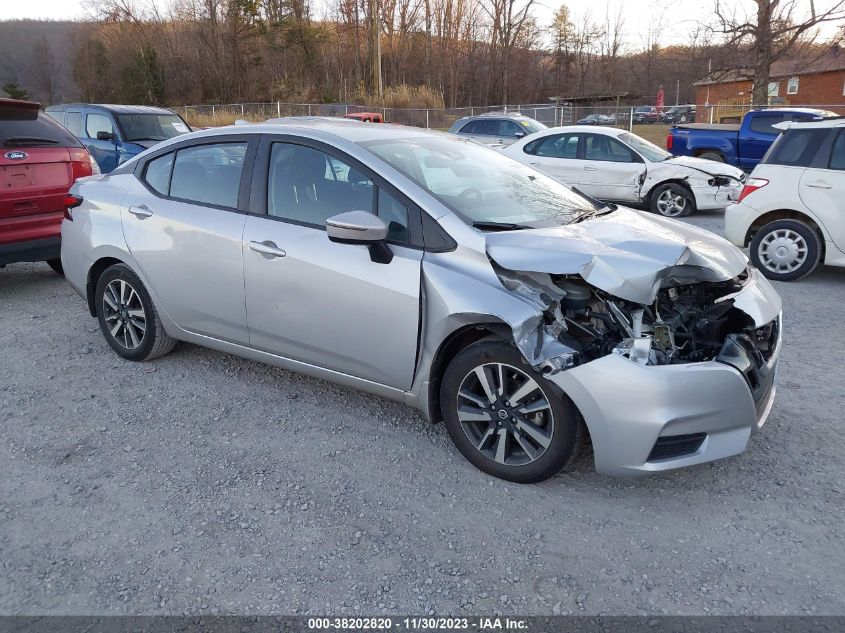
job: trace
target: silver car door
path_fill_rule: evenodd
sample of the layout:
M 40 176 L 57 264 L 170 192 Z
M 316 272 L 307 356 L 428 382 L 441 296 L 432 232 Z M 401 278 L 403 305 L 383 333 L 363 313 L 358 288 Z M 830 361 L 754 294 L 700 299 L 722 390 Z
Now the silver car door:
M 266 193 L 262 194 L 266 216 L 249 215 L 244 230 L 244 272 L 251 347 L 404 390 L 411 386 L 416 358 L 420 309 L 420 271 L 422 250 L 409 245 L 411 230 L 408 206 L 363 173 L 363 168 L 315 148 L 287 142 L 270 142 L 264 164 L 257 164 L 255 179 L 266 178 Z M 387 264 L 373 261 L 366 246 L 330 242 L 325 231 L 325 219 L 349 210 L 376 211 L 390 226 L 388 242 L 394 258 Z
M 245 139 L 209 142 L 204 144 L 183 146 L 140 165 L 122 206 L 122 224 L 127 245 L 162 309 L 174 322 L 185 330 L 232 342 L 248 344 L 243 281 L 242 237 L 246 213 L 238 210 L 245 161 L 249 144 Z M 244 210 L 248 197 L 241 200 Z
M 645 163 L 635 152 L 614 138 L 599 134 L 586 134 L 584 140 L 583 169 L 579 187 L 583 192 L 597 199 L 632 202 L 638 201 L 639 178 L 645 171 Z
M 580 187 L 580 182 L 584 171 L 583 167 L 584 161 L 578 159 L 578 151 L 579 135 L 575 133 L 565 133 L 544 136 L 524 146 L 524 156 L 520 157 L 524 162 L 563 183 L 569 186 Z

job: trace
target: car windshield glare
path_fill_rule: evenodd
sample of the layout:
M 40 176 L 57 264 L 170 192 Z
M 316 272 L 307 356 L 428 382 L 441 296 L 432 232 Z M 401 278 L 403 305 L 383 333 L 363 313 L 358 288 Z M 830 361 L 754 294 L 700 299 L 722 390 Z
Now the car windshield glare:
M 363 142 L 360 145 L 408 177 L 454 212 L 465 222 L 471 225 L 484 225 L 492 230 L 495 223 L 522 227 L 537 228 L 567 224 L 585 212 L 595 210 L 595 205 L 560 183 L 494 150 L 460 137 L 431 136 Z
M 118 114 L 117 118 L 125 134 L 125 140 L 129 142 L 145 140 L 162 141 L 191 131 L 181 118 L 173 114 Z
M 629 133 L 620 134 L 618 139 L 651 162 L 660 162 L 672 156 L 672 154 L 647 140 L 639 136 Z

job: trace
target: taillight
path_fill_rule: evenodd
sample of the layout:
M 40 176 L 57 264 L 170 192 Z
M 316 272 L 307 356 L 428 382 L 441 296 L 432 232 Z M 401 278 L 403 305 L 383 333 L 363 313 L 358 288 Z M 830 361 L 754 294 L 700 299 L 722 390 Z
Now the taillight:
M 770 182 L 766 179 L 760 178 L 749 178 L 746 182 L 739 196 L 738 202 L 741 202 L 750 194 L 766 186 Z
M 673 146 L 673 135 L 671 132 L 667 135 L 666 144 L 666 148 L 667 150 L 671 150 Z
M 83 201 L 82 197 L 70 194 L 67 194 L 64 199 L 63 203 L 64 209 L 64 218 L 70 221 L 74 221 L 73 220 L 71 209 L 75 208 L 81 205 Z
M 92 161 L 89 152 L 83 148 L 69 148 L 70 159 L 71 161 L 72 174 L 74 181 L 79 178 L 92 175 L 94 171 L 92 167 Z

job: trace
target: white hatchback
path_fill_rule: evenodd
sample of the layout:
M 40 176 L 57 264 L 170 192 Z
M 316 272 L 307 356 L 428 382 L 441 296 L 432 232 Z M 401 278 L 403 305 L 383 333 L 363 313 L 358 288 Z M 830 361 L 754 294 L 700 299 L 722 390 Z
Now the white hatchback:
M 805 123 L 785 122 L 775 126 L 784 131 L 749 177 L 737 203 L 727 208 L 725 216 L 725 229 L 727 238 L 737 246 L 749 246 L 751 262 L 769 279 L 784 281 L 797 280 L 809 274 L 821 263 L 845 267 L 845 118 L 840 117 Z
M 543 172 L 561 182 L 599 200 L 647 205 L 654 212 L 669 217 L 686 216 L 698 210 L 723 209 L 738 198 L 746 175 L 737 168 L 726 164 L 694 157 L 675 156 L 641 137 L 622 129 L 598 126 L 566 126 L 544 130 L 517 141 L 502 151 L 511 157 Z

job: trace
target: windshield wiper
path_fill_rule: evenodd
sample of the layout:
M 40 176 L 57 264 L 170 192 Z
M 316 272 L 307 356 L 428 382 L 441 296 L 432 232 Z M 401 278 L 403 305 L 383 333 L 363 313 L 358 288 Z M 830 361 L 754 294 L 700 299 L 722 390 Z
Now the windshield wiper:
M 491 231 L 520 230 L 531 229 L 532 227 L 523 224 L 486 221 L 479 221 L 472 224 L 473 227 L 482 230 Z
M 8 137 L 5 141 L 4 145 L 7 147 L 11 147 L 25 145 L 43 145 L 58 144 L 58 140 L 40 137 L 32 137 L 19 136 L 15 137 Z

